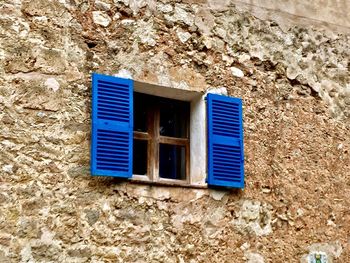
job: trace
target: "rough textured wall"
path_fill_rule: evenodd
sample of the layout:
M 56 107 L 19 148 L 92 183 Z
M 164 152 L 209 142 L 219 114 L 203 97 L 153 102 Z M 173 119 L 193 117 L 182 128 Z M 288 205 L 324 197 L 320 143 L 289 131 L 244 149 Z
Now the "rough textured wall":
M 238 5 L 241 8 L 246 9 L 258 16 L 259 18 L 270 19 L 276 19 L 283 24 L 289 23 L 308 24 L 313 24 L 324 28 L 333 29 L 349 33 L 350 31 L 350 18 L 348 14 L 350 11 L 350 5 L 348 0 L 311 0 L 307 1 L 297 0 L 286 0 L 282 1 L 272 0 L 234 0 L 234 3 Z M 217 1 L 225 2 L 225 0 L 219 0 Z M 228 4 L 230 1 L 226 1 Z
M 335 34 L 331 37 L 316 29 L 295 27 L 283 32 L 277 23 L 260 21 L 247 13 L 239 13 L 234 6 L 207 6 L 205 1 L 93 1 L 5 0 L 0 3 L 0 223 L 0 262 L 278 262 L 302 262 L 311 250 L 326 253 L 329 262 L 346 262 L 350 257 L 349 221 L 350 189 L 349 183 L 350 171 L 350 114 L 349 37 Z M 93 178 L 89 174 L 90 98 L 90 73 L 94 71 L 110 74 L 130 72 L 137 80 L 190 89 L 201 90 L 213 87 L 226 87 L 231 95 L 244 98 L 246 186 L 243 191 L 220 191 L 132 184 L 109 178 Z

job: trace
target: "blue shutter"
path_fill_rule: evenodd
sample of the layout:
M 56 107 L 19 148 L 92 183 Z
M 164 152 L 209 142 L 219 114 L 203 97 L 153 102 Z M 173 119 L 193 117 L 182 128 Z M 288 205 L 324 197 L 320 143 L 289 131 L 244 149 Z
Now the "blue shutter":
M 132 165 L 133 133 L 133 81 L 129 79 L 125 79 L 97 74 L 92 74 L 92 127 L 91 150 L 91 174 L 95 175 L 110 176 L 128 178 L 132 177 Z
M 207 181 L 208 185 L 217 186 L 237 188 L 244 188 L 244 162 L 243 139 L 242 110 L 242 101 L 241 99 L 213 94 L 208 94 L 207 97 L 208 141 L 208 176 Z

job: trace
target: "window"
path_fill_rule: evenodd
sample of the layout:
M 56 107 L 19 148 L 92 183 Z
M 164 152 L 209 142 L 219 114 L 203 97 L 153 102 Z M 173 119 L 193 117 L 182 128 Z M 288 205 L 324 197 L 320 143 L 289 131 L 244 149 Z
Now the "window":
M 156 182 L 164 182 L 174 180 L 180 180 L 188 183 L 190 167 L 190 149 L 189 126 L 190 104 L 187 102 L 165 98 L 134 92 L 134 107 L 133 111 L 134 119 L 133 146 L 133 170 L 134 178 L 142 180 L 148 180 Z
M 173 88 L 168 88 L 115 77 L 96 74 L 92 74 L 92 121 L 91 144 L 91 174 L 95 176 L 109 176 L 160 183 L 169 183 L 182 185 L 244 188 L 244 181 L 242 105 L 241 99 L 213 94 L 206 94 Z

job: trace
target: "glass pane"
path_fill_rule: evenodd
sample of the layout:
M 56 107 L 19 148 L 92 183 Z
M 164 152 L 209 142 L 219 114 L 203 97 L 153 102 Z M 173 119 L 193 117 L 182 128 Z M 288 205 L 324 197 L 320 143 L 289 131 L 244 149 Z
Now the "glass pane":
M 148 142 L 144 140 L 138 140 L 134 139 L 133 142 L 133 174 L 142 175 L 147 175 L 147 146 Z
M 138 93 L 134 93 L 134 131 L 145 132 L 147 132 L 147 116 L 148 106 L 146 102 L 147 102 L 147 97 L 142 94 Z
M 162 178 L 175 179 L 184 180 L 186 177 L 186 152 L 184 146 L 180 146 L 165 144 L 160 144 L 159 163 L 159 176 Z
M 161 101 L 160 106 L 160 135 L 181 138 L 188 138 L 189 108 L 189 102 L 184 102 L 172 100 L 165 100 L 167 99 Z

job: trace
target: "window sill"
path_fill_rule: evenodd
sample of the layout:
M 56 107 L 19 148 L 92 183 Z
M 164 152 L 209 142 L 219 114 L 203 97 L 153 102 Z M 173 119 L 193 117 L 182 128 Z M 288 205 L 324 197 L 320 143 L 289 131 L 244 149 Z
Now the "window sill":
M 162 178 L 157 181 L 151 181 L 147 176 L 137 175 L 133 175 L 133 176 L 129 181 L 129 182 L 143 184 L 157 185 L 175 187 L 182 187 L 198 189 L 207 189 L 209 185 L 205 184 L 201 185 L 195 184 L 191 184 L 184 180 L 180 180 L 168 179 Z

